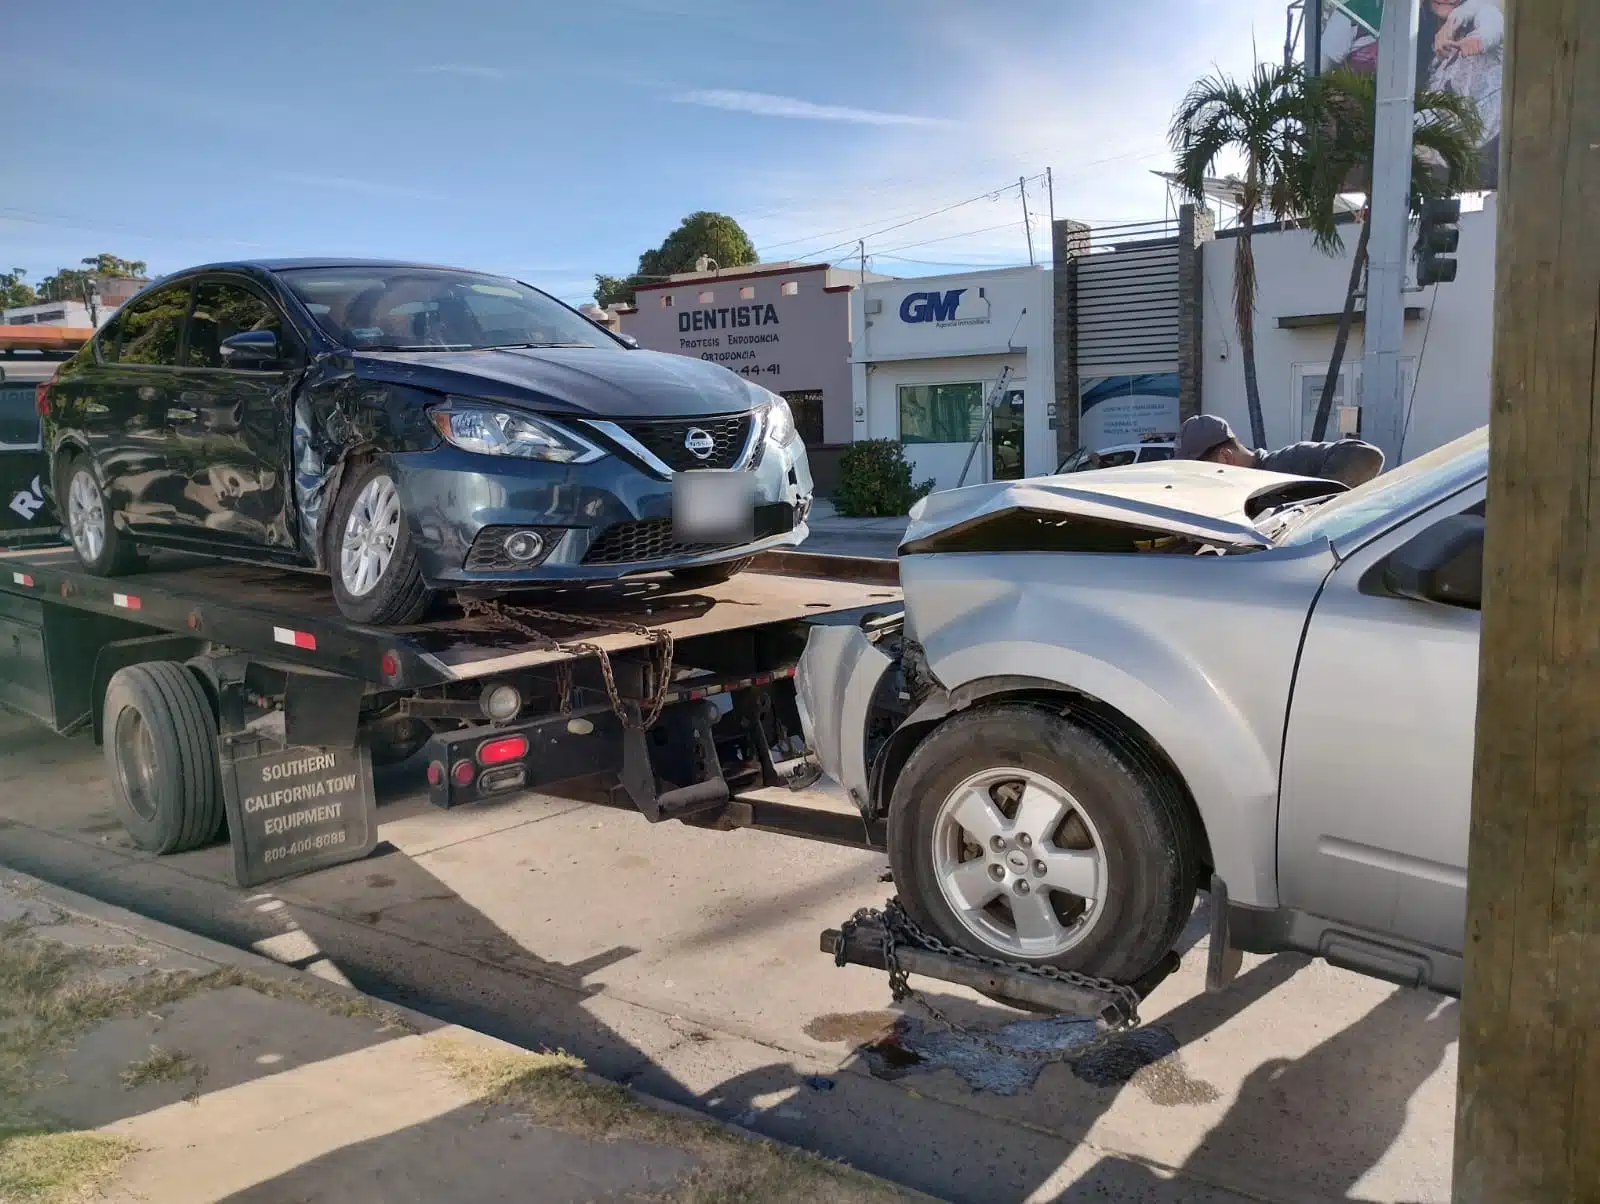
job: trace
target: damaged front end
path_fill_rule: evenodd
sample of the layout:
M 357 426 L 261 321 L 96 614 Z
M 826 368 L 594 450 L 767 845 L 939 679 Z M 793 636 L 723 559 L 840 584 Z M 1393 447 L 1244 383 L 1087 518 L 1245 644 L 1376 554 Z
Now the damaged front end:
M 933 675 L 916 634 L 919 610 L 931 633 L 949 627 L 953 586 L 979 609 L 1010 588 L 1006 568 L 1028 553 L 1029 563 L 1045 563 L 1053 589 L 1074 589 L 1080 583 L 1092 593 L 1108 584 L 1097 567 L 1129 556 L 1230 556 L 1272 548 L 1275 534 L 1289 515 L 1345 491 L 1340 483 L 1192 462 L 1108 469 L 1076 476 L 1000 482 L 930 495 L 914 507 L 900 551 L 905 614 L 891 625 L 865 629 L 841 626 L 813 627 L 796 677 L 807 744 L 823 771 L 847 791 L 869 822 L 882 816 L 896 773 L 925 731 L 986 695 L 1068 682 L 1043 682 L 997 668 L 993 677 L 955 683 L 953 691 Z M 1049 562 L 1032 562 L 1033 554 L 1054 554 Z

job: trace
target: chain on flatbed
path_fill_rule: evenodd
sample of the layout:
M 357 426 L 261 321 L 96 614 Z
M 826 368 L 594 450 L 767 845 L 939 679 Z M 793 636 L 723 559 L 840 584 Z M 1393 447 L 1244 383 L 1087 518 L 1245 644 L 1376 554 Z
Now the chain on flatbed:
M 884 940 L 883 950 L 894 1002 L 910 999 L 942 1026 L 978 1044 L 991 1053 L 1006 1058 L 1069 1063 L 1099 1049 L 1140 1026 L 1138 993 L 1133 987 L 1054 966 L 1012 962 L 977 954 L 946 942 L 922 929 L 906 912 L 897 898 L 890 898 L 883 909 L 861 908 L 841 926 L 840 938 L 835 953 L 836 966 L 845 966 L 849 936 L 861 925 L 875 923 L 881 927 Z M 951 1018 L 908 983 L 909 972 L 899 964 L 896 949 L 901 944 L 980 965 L 1058 981 L 1107 996 L 1117 1015 L 1107 1022 L 1107 1028 L 1088 1041 L 1063 1050 L 1020 1048 L 1002 1043 Z
M 670 690 L 675 641 L 670 631 L 632 622 L 589 615 L 581 616 L 529 607 L 507 605 L 497 601 L 464 595 L 460 599 L 466 616 L 482 615 L 528 638 L 540 650 L 573 656 L 592 655 L 598 661 L 610 705 L 624 727 L 651 728 L 660 717 Z M 531 619 L 565 626 L 598 628 L 643 636 L 651 643 L 654 680 L 652 692 L 637 721 L 631 708 L 624 705 L 616 685 L 610 654 L 597 644 L 586 640 L 560 641 L 522 620 Z M 572 680 L 571 661 L 563 661 L 559 668 L 558 686 L 561 696 L 561 714 L 568 714 L 571 708 Z

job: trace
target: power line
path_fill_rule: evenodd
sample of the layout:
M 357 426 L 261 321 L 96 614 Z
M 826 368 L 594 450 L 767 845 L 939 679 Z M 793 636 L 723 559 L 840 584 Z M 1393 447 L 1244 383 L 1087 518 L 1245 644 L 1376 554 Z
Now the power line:
M 955 234 L 931 238 L 908 244 L 902 244 L 873 254 L 889 255 L 896 251 L 915 248 L 941 242 L 956 240 L 998 230 L 1013 229 L 1017 223 L 1014 219 L 1009 221 L 986 227 Z
M 1001 187 L 880 228 L 844 241 L 803 253 L 797 258 L 808 259 L 848 245 L 912 225 L 980 201 L 997 201 L 1019 185 L 1008 184 Z M 791 244 L 772 244 L 768 249 Z M 1042 173 L 1035 178 L 1042 179 Z M 803 238 L 791 241 L 805 241 Z

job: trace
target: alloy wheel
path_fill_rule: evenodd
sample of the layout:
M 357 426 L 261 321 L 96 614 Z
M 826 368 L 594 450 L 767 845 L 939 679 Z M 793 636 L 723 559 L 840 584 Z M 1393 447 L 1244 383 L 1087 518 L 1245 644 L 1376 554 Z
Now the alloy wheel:
M 73 474 L 68 493 L 68 526 L 74 547 L 85 562 L 93 562 L 100 556 L 106 541 L 106 519 L 104 505 L 100 491 L 88 469 L 79 469 Z
M 340 567 L 342 583 L 351 596 L 361 597 L 369 593 L 385 575 L 393 558 L 400 532 L 401 514 L 397 491 L 392 478 L 381 473 L 369 481 L 358 496 L 347 518 L 341 542 Z
M 933 869 L 943 897 L 962 926 L 999 955 L 1034 959 L 1059 956 L 1085 940 L 1104 910 L 1108 881 L 1105 847 L 1091 819 L 1068 791 L 1044 776 L 1023 768 L 995 767 L 965 779 L 944 801 L 935 816 L 932 839 Z

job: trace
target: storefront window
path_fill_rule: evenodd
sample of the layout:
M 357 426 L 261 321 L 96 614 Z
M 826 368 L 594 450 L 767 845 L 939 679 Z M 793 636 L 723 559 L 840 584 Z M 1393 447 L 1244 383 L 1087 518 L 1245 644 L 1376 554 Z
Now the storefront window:
M 901 442 L 906 444 L 929 443 L 968 443 L 979 434 L 982 420 L 983 386 L 979 381 L 931 385 L 899 386 L 899 421 Z
M 795 390 L 782 392 L 781 396 L 788 402 L 794 417 L 797 433 L 807 446 L 819 446 L 824 443 L 823 394 L 822 390 Z

